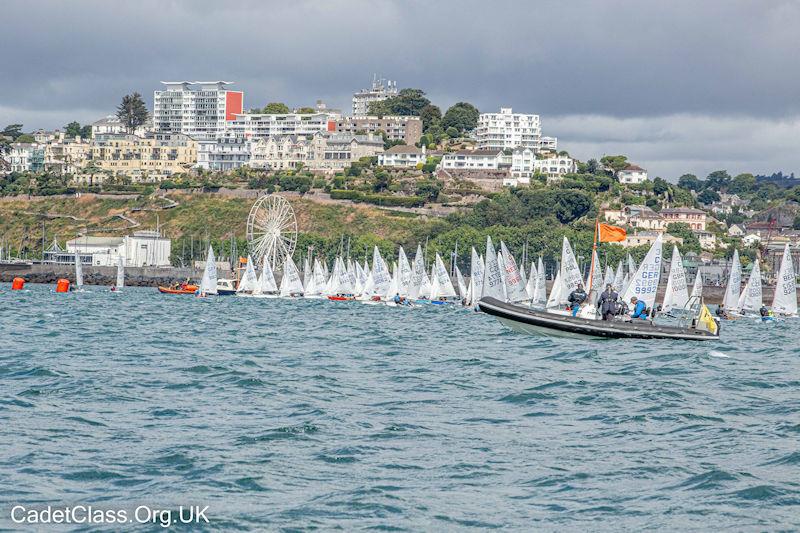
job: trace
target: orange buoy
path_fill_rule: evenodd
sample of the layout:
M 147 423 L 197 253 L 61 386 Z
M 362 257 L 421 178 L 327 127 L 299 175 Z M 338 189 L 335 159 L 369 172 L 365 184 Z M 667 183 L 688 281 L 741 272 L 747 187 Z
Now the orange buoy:
M 65 293 L 69 292 L 70 283 L 69 280 L 65 279 L 62 278 L 57 281 L 56 292 L 59 293 Z
M 22 290 L 24 287 L 25 283 L 25 279 L 20 277 L 14 277 L 12 283 L 12 290 Z

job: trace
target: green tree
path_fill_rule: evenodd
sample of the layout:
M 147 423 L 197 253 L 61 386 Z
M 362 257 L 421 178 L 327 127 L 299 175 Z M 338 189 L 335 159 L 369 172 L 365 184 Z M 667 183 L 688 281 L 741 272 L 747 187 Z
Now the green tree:
M 709 188 L 702 191 L 697 197 L 698 201 L 699 201 L 705 205 L 709 205 L 720 200 L 719 194 L 715 191 Z
M 379 170 L 375 172 L 374 177 L 373 190 L 376 192 L 381 192 L 387 189 L 391 182 L 390 176 L 388 172 L 384 170 Z
M 794 218 L 792 227 L 796 230 L 800 229 L 800 215 L 798 215 Z
M 74 121 L 64 126 L 65 136 L 68 138 L 73 138 L 81 135 L 82 129 L 80 123 Z
M 125 127 L 130 134 L 138 127 L 146 123 L 149 115 L 144 101 L 139 92 L 134 92 L 133 94 L 124 96 L 121 103 L 117 109 L 117 116 Z
M 315 109 L 311 107 L 302 107 L 297 110 L 298 115 L 299 114 L 312 114 L 317 113 Z
M 13 140 L 17 141 L 16 140 L 19 136 L 23 134 L 22 130 L 23 126 L 22 124 L 10 124 L 5 127 L 0 134 L 0 136 L 5 136 L 9 137 Z
M 452 127 L 461 132 L 473 130 L 477 127 L 477 123 L 479 116 L 479 110 L 473 105 L 466 102 L 458 102 L 449 108 L 442 119 L 442 127 L 446 129 Z
M 423 126 L 423 132 L 426 132 L 433 124 L 441 124 L 442 115 L 439 107 L 432 104 L 429 104 L 420 110 L 420 116 Z
M 605 156 L 601 158 L 601 163 L 605 166 L 610 167 L 615 173 L 623 169 L 628 165 L 628 161 L 626 156 L 622 155 L 617 155 L 615 156 Z
M 420 196 L 430 201 L 436 201 L 443 187 L 443 183 L 441 181 L 433 179 L 425 179 L 416 181 L 416 195 Z
M 699 252 L 701 249 L 698 237 L 697 237 L 687 223 L 672 223 L 667 225 L 666 229 L 667 233 L 676 237 L 679 237 L 683 239 L 683 247 L 687 250 Z
M 429 99 L 425 97 L 424 90 L 407 88 L 399 91 L 398 95 L 381 101 L 370 102 L 369 107 L 369 113 L 373 115 L 383 116 L 386 115 L 419 116 L 422 110 L 431 103 Z
M 679 188 L 681 188 L 693 191 L 698 191 L 702 189 L 704 184 L 700 179 L 696 176 L 692 174 L 683 174 L 678 180 L 677 184 Z
M 653 181 L 653 192 L 657 195 L 661 195 L 668 192 L 670 190 L 670 186 L 668 182 L 660 177 L 656 177 Z
M 729 174 L 724 170 L 719 170 L 711 173 L 706 177 L 705 184 L 706 188 L 708 188 L 718 192 L 727 190 L 732 180 Z
M 34 143 L 35 139 L 33 135 L 29 134 L 22 134 L 16 138 L 16 142 L 23 143 Z
M 260 113 L 265 114 L 286 114 L 290 113 L 290 110 L 286 104 L 278 102 L 270 102 L 265 107 L 260 110 Z
M 743 194 L 753 192 L 756 186 L 756 179 L 751 173 L 742 173 L 733 178 L 729 187 L 728 188 L 728 192 L 736 194 Z
M 453 138 L 457 138 L 459 135 L 459 131 L 455 127 L 451 126 L 447 128 L 445 133 L 450 137 Z

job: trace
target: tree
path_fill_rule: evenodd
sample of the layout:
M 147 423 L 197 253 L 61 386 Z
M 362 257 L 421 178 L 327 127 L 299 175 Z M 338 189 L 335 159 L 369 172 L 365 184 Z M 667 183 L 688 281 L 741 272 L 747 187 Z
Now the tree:
M 23 124 L 11 124 L 6 126 L 2 132 L 0 132 L 0 136 L 4 136 L 11 137 L 15 141 L 19 136 L 23 134 L 22 130 Z
M 73 121 L 64 126 L 65 134 L 67 138 L 73 138 L 81 135 L 82 129 L 80 123 Z
M 33 135 L 27 134 L 22 134 L 16 138 L 16 142 L 23 143 L 34 143 L 35 139 Z
M 706 187 L 718 192 L 726 190 L 730 184 L 732 179 L 726 170 L 719 170 L 711 173 L 707 176 L 705 184 Z
M 601 163 L 605 166 L 610 167 L 615 173 L 625 168 L 628 164 L 627 157 L 623 155 L 618 155 L 614 156 L 605 156 L 601 158 Z
M 266 105 L 263 109 L 261 109 L 260 113 L 265 114 L 286 114 L 290 113 L 290 110 L 286 104 L 278 102 L 271 102 Z
M 656 177 L 653 181 L 653 192 L 657 195 L 661 195 L 669 191 L 670 187 L 668 182 L 660 177 Z
M 420 116 L 421 110 L 432 103 L 425 96 L 424 90 L 407 88 L 399 91 L 398 95 L 381 101 L 370 102 L 369 107 L 369 113 L 372 115 L 384 116 L 385 115 Z
M 124 96 L 121 103 L 117 109 L 117 116 L 125 127 L 129 133 L 133 133 L 136 128 L 146 123 L 149 115 L 144 101 L 138 92 L 134 92 L 133 94 Z
M 85 125 L 81 128 L 80 135 L 82 139 L 91 139 L 92 137 L 92 126 L 90 125 Z
M 443 187 L 443 183 L 441 181 L 433 179 L 426 179 L 417 181 L 416 186 L 416 194 L 424 198 L 429 201 L 436 201 Z
M 728 189 L 729 193 L 740 194 L 753 192 L 756 186 L 756 178 L 751 174 L 745 172 L 734 177 Z
M 683 174 L 678 180 L 677 184 L 679 188 L 687 189 L 693 191 L 698 191 L 702 189 L 704 184 L 700 179 L 696 176 L 692 174 Z
M 452 127 L 456 128 L 460 132 L 469 131 L 476 128 L 479 116 L 479 112 L 477 108 L 471 104 L 466 102 L 458 102 L 449 108 L 442 119 L 442 127 L 446 129 Z
M 587 161 L 586 166 L 585 172 L 592 174 L 597 174 L 599 169 L 599 166 L 597 160 L 592 158 Z
M 720 197 L 718 193 L 713 190 L 709 188 L 702 191 L 697 197 L 698 201 L 699 201 L 705 205 L 708 205 L 718 201 L 720 201 Z
M 385 190 L 389 187 L 391 181 L 389 173 L 384 170 L 377 170 L 374 176 L 375 180 L 373 186 L 373 190 L 376 192 L 381 192 Z
M 794 218 L 792 227 L 796 230 L 800 229 L 800 215 L 798 215 Z
M 437 125 L 441 124 L 442 115 L 439 107 L 431 104 L 429 104 L 420 110 L 420 116 L 423 126 L 423 132 L 426 132 L 432 125 L 437 124 Z
M 447 128 L 445 132 L 449 137 L 453 138 L 457 138 L 459 134 L 459 133 L 458 129 L 452 126 L 451 126 Z
M 302 107 L 297 110 L 298 115 L 299 114 L 312 114 L 317 113 L 315 109 L 311 107 Z
M 666 230 L 667 233 L 673 236 L 682 238 L 684 247 L 693 251 L 699 252 L 701 249 L 699 239 L 687 223 L 672 223 L 667 225 Z

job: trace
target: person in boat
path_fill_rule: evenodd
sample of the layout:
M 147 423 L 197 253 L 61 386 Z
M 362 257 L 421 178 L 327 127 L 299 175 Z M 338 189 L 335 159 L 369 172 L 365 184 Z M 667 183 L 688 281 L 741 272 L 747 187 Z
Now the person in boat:
M 603 320 L 608 321 L 613 320 L 613 318 L 616 313 L 616 303 L 619 296 L 614 290 L 612 284 L 607 284 L 606 289 L 601 294 L 598 300 L 597 306 L 600 310 Z
M 773 311 L 768 309 L 765 305 L 762 305 L 762 306 L 759 310 L 762 322 L 766 322 L 774 320 L 774 315 Z
M 581 306 L 586 300 L 588 296 L 584 289 L 582 284 L 579 283 L 576 289 L 571 292 L 568 297 L 569 309 L 571 309 L 573 317 L 577 315 L 581 308 Z
M 647 311 L 647 307 L 645 302 L 637 299 L 638 298 L 634 296 L 630 299 L 633 310 L 631 317 L 633 319 L 640 318 L 638 319 L 646 320 L 650 317 Z
M 116 286 L 114 285 L 115 286 L 111 286 L 110 291 L 112 292 L 116 292 L 117 290 Z
M 719 306 L 716 311 L 716 314 L 719 318 L 729 320 L 727 319 L 732 319 L 722 306 Z

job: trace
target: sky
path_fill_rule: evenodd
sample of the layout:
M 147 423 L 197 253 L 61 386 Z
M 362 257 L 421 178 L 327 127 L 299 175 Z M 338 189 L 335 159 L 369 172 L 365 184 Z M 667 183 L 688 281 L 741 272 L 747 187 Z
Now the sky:
M 624 154 L 654 175 L 674 181 L 685 172 L 703 176 L 714 170 L 760 173 L 800 172 L 800 0 L 668 0 L 539 0 L 535 1 L 481 0 L 294 0 L 290 1 L 152 0 L 121 1 L 3 0 L 0 22 L 0 125 L 23 122 L 25 130 L 58 128 L 73 120 L 88 124 L 114 111 L 122 96 L 138 90 L 150 104 L 162 80 L 228 80 L 245 93 L 246 109 L 278 100 L 296 108 L 322 99 L 330 106 L 350 111 L 353 91 L 369 86 L 374 73 L 397 81 L 399 87 L 421 88 L 443 110 L 457 101 L 468 101 L 484 112 L 506 107 L 541 116 L 544 135 L 559 137 L 559 148 L 582 160 L 609 154 Z

